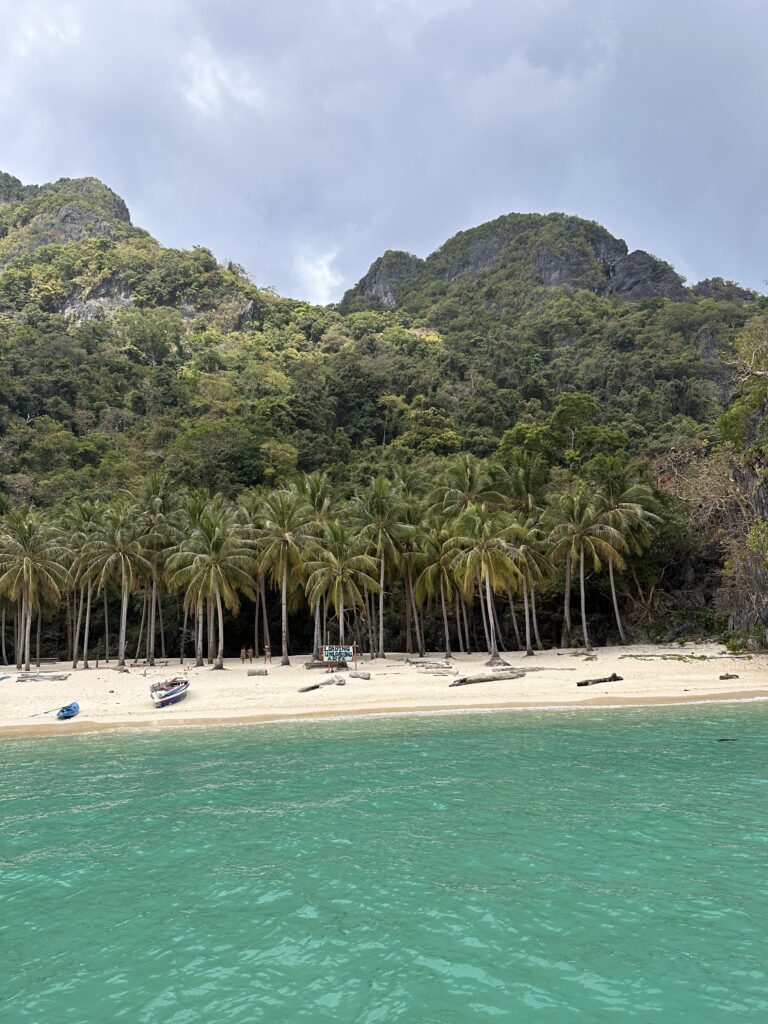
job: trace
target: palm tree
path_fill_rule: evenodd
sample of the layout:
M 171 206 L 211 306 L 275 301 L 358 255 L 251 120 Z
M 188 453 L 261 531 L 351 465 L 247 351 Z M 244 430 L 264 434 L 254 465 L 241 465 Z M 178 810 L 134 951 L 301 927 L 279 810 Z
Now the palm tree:
M 151 567 L 151 586 L 149 596 L 149 610 L 147 636 L 147 663 L 154 666 L 156 625 L 156 610 L 159 606 L 158 584 L 161 574 L 163 551 L 168 546 L 173 534 L 173 516 L 175 507 L 168 479 L 153 471 L 148 477 L 141 493 L 134 499 L 141 523 L 146 555 Z
M 504 664 L 499 655 L 496 636 L 493 593 L 506 590 L 521 574 L 516 562 L 517 549 L 515 539 L 520 526 L 509 513 L 490 511 L 486 505 L 473 505 L 458 517 L 455 526 L 455 534 L 448 542 L 449 548 L 455 552 L 452 567 L 465 592 L 471 592 L 479 581 L 481 602 L 485 599 L 487 618 L 489 665 Z
M 578 481 L 570 490 L 554 497 L 552 504 L 555 510 L 556 520 L 549 537 L 551 557 L 558 560 L 570 556 L 571 565 L 579 564 L 582 627 L 584 646 L 588 651 L 592 650 L 588 633 L 586 613 L 585 573 L 587 561 L 591 564 L 593 571 L 600 572 L 603 559 L 623 570 L 625 564 L 622 554 L 628 548 L 621 534 L 612 523 L 611 514 L 604 508 L 604 496 L 583 481 Z M 570 608 L 566 616 L 570 619 Z
M 483 504 L 492 509 L 501 509 L 507 504 L 507 500 L 497 485 L 487 464 L 470 454 L 461 454 L 456 457 L 443 472 L 436 486 L 428 497 L 430 515 L 441 513 L 445 518 L 453 519 L 473 505 Z
M 452 654 L 447 609 L 447 602 L 453 599 L 452 565 L 455 558 L 455 552 L 451 546 L 452 534 L 446 527 L 433 524 L 419 536 L 419 545 L 424 566 L 415 584 L 415 591 L 417 598 L 435 598 L 439 595 L 443 622 L 446 659 L 452 659 Z
M 400 489 L 382 476 L 377 476 L 353 502 L 352 514 L 362 536 L 370 545 L 379 564 L 379 631 L 377 657 L 384 658 L 384 612 L 386 563 L 396 563 L 402 541 L 413 533 L 413 527 L 403 521 L 400 500 Z
M 79 584 L 80 593 L 73 647 L 73 669 L 77 668 L 78 662 L 80 629 L 83 613 L 83 606 L 85 597 L 85 617 L 83 633 L 83 669 L 89 669 L 88 652 L 93 585 L 93 581 L 84 577 L 82 570 L 82 553 L 86 548 L 99 522 L 99 508 L 91 499 L 75 498 L 64 513 L 62 521 L 69 537 L 70 543 L 75 552 L 71 569 L 71 582 L 74 588 Z
M 365 551 L 365 544 L 342 523 L 338 521 L 327 522 L 322 538 L 309 549 L 305 570 L 307 574 L 306 591 L 310 607 L 317 608 L 323 598 L 329 602 L 338 616 L 339 626 L 339 643 L 343 645 L 345 641 L 345 611 L 365 606 L 364 590 L 376 593 L 379 585 L 372 574 L 377 571 L 377 560 Z
M 128 605 L 130 595 L 136 588 L 140 580 L 148 578 L 152 571 L 152 564 L 146 556 L 142 534 L 143 529 L 135 507 L 124 498 L 120 498 L 104 510 L 84 548 L 78 564 L 83 579 L 93 582 L 99 594 L 112 583 L 117 584 L 121 597 L 120 626 L 118 644 L 118 667 L 125 667 L 125 657 Z
M 516 539 L 513 557 L 523 595 L 526 655 L 531 657 L 534 653 L 531 638 L 531 627 L 532 623 L 539 648 L 541 647 L 535 610 L 535 588 L 543 585 L 549 566 L 548 560 L 542 551 L 542 542 L 541 533 L 534 518 L 529 518 L 523 523 L 518 523 L 515 533 Z
M 596 493 L 600 511 L 604 515 L 621 536 L 626 549 L 638 555 L 648 546 L 653 527 L 661 519 L 651 510 L 654 503 L 653 494 L 648 486 L 638 483 L 629 485 L 621 489 L 608 486 Z M 622 643 L 627 643 L 619 610 L 614 575 L 614 565 L 620 569 L 620 564 L 616 559 L 608 558 L 609 578 L 613 607 L 618 630 Z
M 30 509 L 9 514 L 0 527 L 0 594 L 11 600 L 20 602 L 21 610 L 20 636 L 22 640 L 24 667 L 27 672 L 31 669 L 30 652 L 31 625 L 34 612 L 40 612 L 43 603 L 57 604 L 69 577 L 67 562 L 69 554 L 58 533 L 46 516 L 38 511 Z
M 305 498 L 296 487 L 275 489 L 265 497 L 257 518 L 256 534 L 261 548 L 259 559 L 261 568 L 270 571 L 273 579 L 280 587 L 281 595 L 282 665 L 289 665 L 288 644 L 288 597 L 289 575 L 297 573 L 302 564 L 306 550 L 313 540 L 311 529 L 313 513 Z
M 185 607 L 196 607 L 198 624 L 197 653 L 198 664 L 202 664 L 202 603 L 205 598 L 215 606 L 218 620 L 216 669 L 224 669 L 224 606 L 234 615 L 239 611 L 239 592 L 253 599 L 253 570 L 255 566 L 255 555 L 246 525 L 239 521 L 233 510 L 221 504 L 212 503 L 201 517 L 197 527 L 170 552 L 167 559 L 167 568 L 172 586 L 183 589 Z

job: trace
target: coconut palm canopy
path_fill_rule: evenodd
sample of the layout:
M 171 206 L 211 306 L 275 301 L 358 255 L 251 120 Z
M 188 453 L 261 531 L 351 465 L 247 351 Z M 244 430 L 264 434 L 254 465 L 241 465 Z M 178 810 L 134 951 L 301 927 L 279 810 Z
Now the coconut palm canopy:
M 236 501 L 198 489 L 178 491 L 169 479 L 150 474 L 144 489 L 99 502 L 84 498 L 48 512 L 18 510 L 0 517 L 0 602 L 4 658 L 11 646 L 19 663 L 29 664 L 33 620 L 44 645 L 65 644 L 74 665 L 111 654 L 109 636 L 117 635 L 117 663 L 126 664 L 129 647 L 152 663 L 159 648 L 184 656 L 185 640 L 191 639 L 198 665 L 208 661 L 223 668 L 225 655 L 246 646 L 269 653 L 270 622 L 280 624 L 283 663 L 288 663 L 290 649 L 312 648 L 316 657 L 323 642 L 351 637 L 374 656 L 383 656 L 387 644 L 424 653 L 428 645 L 443 646 L 449 658 L 457 650 L 487 649 L 493 662 L 507 645 L 522 646 L 530 655 L 545 642 L 571 641 L 571 580 L 578 580 L 583 643 L 590 647 L 589 604 L 603 634 L 612 627 L 623 640 L 631 629 L 644 562 L 664 521 L 657 497 L 631 467 L 603 461 L 601 482 L 575 479 L 547 495 L 535 459 L 519 459 L 506 468 L 463 455 L 449 463 L 430 487 L 409 472 L 377 476 L 351 495 L 338 495 L 326 474 L 310 473 L 284 486 L 247 491 Z M 524 615 L 524 632 L 519 630 L 515 604 Z

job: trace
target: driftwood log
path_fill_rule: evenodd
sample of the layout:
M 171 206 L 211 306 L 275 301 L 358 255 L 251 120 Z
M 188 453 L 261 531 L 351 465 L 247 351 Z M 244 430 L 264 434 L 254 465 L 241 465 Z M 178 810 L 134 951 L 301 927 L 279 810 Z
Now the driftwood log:
M 452 667 L 451 661 L 444 659 L 407 658 L 406 659 L 406 664 L 415 665 L 424 668 L 448 668 Z
M 485 673 L 473 676 L 461 676 L 448 685 L 451 687 L 464 686 L 493 681 L 522 678 L 527 672 L 522 669 L 508 669 L 504 671 L 497 671 Z
M 304 666 L 305 669 L 321 669 L 334 670 L 345 669 L 348 667 L 346 661 L 336 662 L 314 661 L 307 661 Z
M 355 678 L 359 679 L 368 680 L 371 678 L 371 673 L 363 671 L 353 671 L 349 674 L 351 678 Z
M 610 682 L 622 681 L 624 678 L 615 673 L 612 673 L 610 676 L 577 681 L 577 687 L 581 687 Z
M 322 685 L 318 683 L 316 684 L 312 684 L 303 687 L 298 690 L 299 693 L 303 693 L 311 691 L 320 689 Z
M 737 679 L 740 677 L 736 674 L 728 673 L 724 673 L 719 676 L 719 680 L 728 680 Z
M 255 669 L 247 669 L 247 676 L 267 676 L 269 671 L 265 668 L 259 668 Z

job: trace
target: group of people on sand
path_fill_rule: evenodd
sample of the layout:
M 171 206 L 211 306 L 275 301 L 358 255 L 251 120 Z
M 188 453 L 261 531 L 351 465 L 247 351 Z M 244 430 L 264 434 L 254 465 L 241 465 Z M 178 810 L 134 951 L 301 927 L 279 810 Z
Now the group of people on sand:
M 242 649 L 241 647 L 240 657 L 241 663 L 245 664 L 246 660 L 250 663 L 253 663 L 254 651 L 250 646 L 247 650 L 244 646 Z

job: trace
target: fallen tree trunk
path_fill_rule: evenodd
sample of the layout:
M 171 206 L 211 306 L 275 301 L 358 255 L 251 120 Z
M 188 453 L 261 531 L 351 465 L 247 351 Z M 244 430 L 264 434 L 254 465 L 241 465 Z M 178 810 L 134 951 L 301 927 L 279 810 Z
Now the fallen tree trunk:
M 610 676 L 577 681 L 577 687 L 589 686 L 603 683 L 620 681 L 624 678 L 613 672 Z
M 486 682 L 511 679 L 515 679 L 523 677 L 526 673 L 524 669 L 510 669 L 510 670 L 490 672 L 481 674 L 474 676 L 461 676 L 448 685 L 452 687 L 470 685 Z
M 452 662 L 446 659 L 433 660 L 435 659 L 413 658 L 406 658 L 406 664 L 416 665 L 423 668 L 448 668 L 452 667 Z

